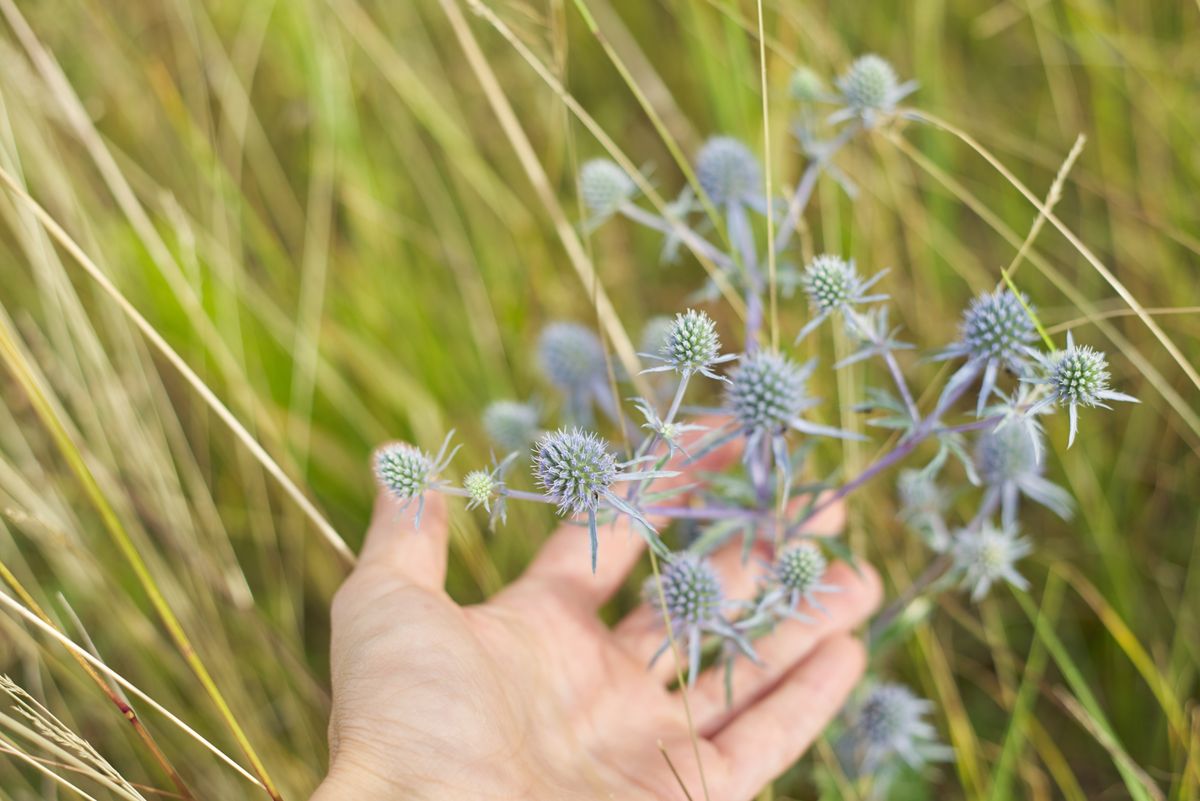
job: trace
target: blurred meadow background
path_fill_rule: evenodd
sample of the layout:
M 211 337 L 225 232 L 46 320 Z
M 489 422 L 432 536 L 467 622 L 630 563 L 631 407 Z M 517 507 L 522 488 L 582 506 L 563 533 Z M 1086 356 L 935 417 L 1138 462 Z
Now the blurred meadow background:
M 490 399 L 548 397 L 530 352 L 541 325 L 557 318 L 594 324 L 617 350 L 653 316 L 681 311 L 704 272 L 690 256 L 664 266 L 656 237 L 622 223 L 584 234 L 574 178 L 581 160 L 605 154 L 599 130 L 669 198 L 684 183 L 676 155 L 691 156 L 710 133 L 737 135 L 768 156 L 776 187 L 792 185 L 804 165 L 788 129 L 796 111 L 787 83 L 799 64 L 831 77 L 862 52 L 878 52 L 921 85 L 909 103 L 948 125 L 909 123 L 874 132 L 837 157 L 861 190 L 856 203 L 825 179 L 800 237 L 803 251 L 844 250 L 869 272 L 891 266 L 885 286 L 907 338 L 930 350 L 954 339 L 959 309 L 1010 265 L 1060 345 L 1066 332 L 1109 352 L 1116 386 L 1144 403 L 1084 417 L 1081 439 L 1067 452 L 1064 419 L 1051 422 L 1050 476 L 1078 497 L 1079 515 L 1066 524 L 1039 508 L 1025 529 L 1037 545 L 1028 597 L 1001 591 L 976 607 L 957 594 L 910 610 L 911 637 L 874 666 L 936 701 L 935 724 L 958 759 L 895 790 L 898 798 L 1189 799 L 1200 797 L 1200 504 L 1200 5 L 1190 0 L 912 0 L 902 3 L 765 0 L 750 0 L 139 0 L 0 0 L 0 587 L 0 671 L 11 679 L 0 702 L 0 800 L 76 797 L 66 781 L 95 798 L 268 797 L 250 778 L 265 773 L 285 799 L 306 798 L 326 766 L 328 603 L 360 541 L 374 491 L 367 460 L 375 444 L 397 437 L 434 449 L 452 427 L 466 446 L 457 464 L 480 465 L 489 455 L 478 417 Z M 454 519 L 450 591 L 465 602 L 486 597 L 519 571 L 553 524 L 548 509 L 513 506 L 508 525 L 489 535 L 482 518 L 460 510 Z M 897 522 L 892 475 L 851 500 L 849 542 L 901 589 L 921 567 L 923 545 Z M 813 782 L 814 766 L 832 764 L 823 745 L 762 798 L 860 798 L 847 781 Z M 858 428 L 856 376 L 820 370 L 814 381 L 839 425 Z M 1044 199 L 1082 133 L 1087 138 L 1051 201 L 1072 242 L 1016 186 Z M 870 459 L 876 443 L 826 446 L 823 468 Z M 797 331 L 808 314 L 800 297 L 781 302 L 781 330 Z M 722 301 L 707 306 L 737 344 L 737 311 Z M 927 381 L 941 367 L 905 359 Z M 608 611 L 614 616 L 637 600 L 632 589 Z

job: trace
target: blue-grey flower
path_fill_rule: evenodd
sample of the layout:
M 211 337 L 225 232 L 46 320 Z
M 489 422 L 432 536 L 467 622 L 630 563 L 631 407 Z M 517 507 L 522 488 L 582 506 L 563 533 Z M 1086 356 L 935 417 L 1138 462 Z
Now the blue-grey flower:
M 739 434 L 747 438 L 742 456 L 748 468 L 754 469 L 760 463 L 756 457 L 765 442 L 773 456 L 776 468 L 782 473 L 785 485 L 791 484 L 791 457 L 785 436 L 789 429 L 811 435 L 848 439 L 863 439 L 860 435 L 805 420 L 799 415 L 817 403 L 806 393 L 806 382 L 815 367 L 815 362 L 799 365 L 780 353 L 763 349 L 742 357 L 730 374 L 724 409 L 732 418 L 733 432 L 713 441 L 703 453 Z
M 571 422 L 581 425 L 589 425 L 592 421 L 592 403 L 598 403 L 607 411 L 611 411 L 612 402 L 608 391 L 606 365 L 603 349 L 599 338 L 588 328 L 572 322 L 554 322 L 544 328 L 538 341 L 538 355 L 542 371 L 549 381 L 566 396 L 567 416 Z
M 590 534 L 592 570 L 596 570 L 598 545 L 597 512 L 603 504 L 629 516 L 641 524 L 651 545 L 661 549 L 661 544 L 652 527 L 638 510 L 614 492 L 613 485 L 619 482 L 637 481 L 678 475 L 671 471 L 628 471 L 634 463 L 618 463 L 609 444 L 594 433 L 575 428 L 561 429 L 546 434 L 537 442 L 533 466 L 534 475 L 550 500 L 558 504 L 559 515 L 570 516 L 586 515 Z
M 849 750 L 855 775 L 877 773 L 894 773 L 898 760 L 916 770 L 929 762 L 949 760 L 954 752 L 939 742 L 936 730 L 925 718 L 934 708 L 931 702 L 916 695 L 906 686 L 893 683 L 880 683 L 874 687 L 850 713 Z
M 818 610 L 825 611 L 816 594 L 838 592 L 839 587 L 823 582 L 829 565 L 821 549 L 812 543 L 802 542 L 780 551 L 771 569 L 770 578 L 772 586 L 768 590 L 763 605 L 770 607 L 775 600 L 780 604 L 780 613 L 807 621 L 812 619 L 799 613 L 798 608 L 802 602 Z
M 424 501 L 424 492 L 441 486 L 438 476 L 446 467 L 458 448 L 447 453 L 454 431 L 448 434 L 436 456 L 408 443 L 400 442 L 389 443 L 377 449 L 374 455 L 374 471 L 379 485 L 390 495 L 401 502 L 401 510 L 405 510 L 412 501 L 417 500 L 418 506 L 414 519 L 415 525 L 419 527 Z
M 934 552 L 943 553 L 950 546 L 950 534 L 946 524 L 944 515 L 950 504 L 950 495 L 937 481 L 935 475 L 930 470 L 905 469 L 900 471 L 897 481 L 897 485 L 900 502 L 900 515 L 902 520 L 917 531 Z
M 948 380 L 945 392 L 956 391 L 982 374 L 976 412 L 978 417 L 995 390 L 999 369 L 1005 368 L 1021 377 L 1026 372 L 1030 358 L 1037 356 L 1030 344 L 1036 337 L 1033 319 L 1034 309 L 1023 294 L 1019 298 L 1006 288 L 975 297 L 962 317 L 959 340 L 939 353 L 935 359 L 967 358 L 966 363 Z
M 726 392 L 726 405 L 736 422 L 749 437 L 759 439 L 764 436 L 779 434 L 790 428 L 809 434 L 847 438 L 857 436 L 840 430 L 818 425 L 801 419 L 799 414 L 817 404 L 806 392 L 807 380 L 815 368 L 814 361 L 800 366 L 786 356 L 772 351 L 761 350 L 742 358 L 729 375 L 730 384 Z
M 1006 419 L 980 434 L 975 448 L 975 461 L 976 471 L 986 488 L 983 504 L 991 508 L 999 505 L 1004 526 L 1016 525 L 1019 497 L 1023 495 L 1048 508 L 1065 520 L 1072 516 L 1074 506 L 1072 497 L 1066 490 L 1043 477 L 1044 465 L 1042 458 L 1042 434 L 1040 426 L 1032 416 L 1020 416 Z
M 713 635 L 733 644 L 753 660 L 758 660 L 749 643 L 726 617 L 724 611 L 727 604 L 719 577 L 708 560 L 686 552 L 671 555 L 665 562 L 658 578 L 650 575 L 643 588 L 643 596 L 650 605 L 669 621 L 672 633 L 688 656 L 688 685 L 693 685 L 699 672 L 704 635 Z M 667 637 L 650 661 L 652 666 L 670 646 L 671 637 Z
M 527 450 L 540 434 L 539 417 L 538 409 L 532 404 L 506 400 L 492 402 L 485 410 L 482 418 L 485 431 L 494 444 L 504 453 Z
M 494 528 L 497 518 L 502 522 L 506 521 L 505 473 L 520 453 L 514 451 L 498 463 L 487 469 L 478 469 L 470 472 L 463 478 L 463 488 L 468 496 L 467 510 L 482 506 L 489 514 L 489 527 Z
M 1030 410 L 1031 414 L 1052 404 L 1068 407 L 1070 428 L 1068 447 L 1072 445 L 1078 430 L 1078 406 L 1110 408 L 1104 401 L 1139 402 L 1135 397 L 1111 389 L 1106 357 L 1103 353 L 1085 345 L 1075 346 L 1072 334 L 1068 332 L 1066 349 L 1038 356 L 1045 375 L 1030 382 L 1050 386 L 1050 396 L 1034 405 Z
M 1032 551 L 1032 547 L 1026 538 L 1020 537 L 1013 526 L 998 527 L 986 521 L 975 528 L 962 529 L 955 535 L 951 549 L 955 571 L 961 576 L 961 585 L 970 591 L 972 600 L 981 600 L 995 582 L 1004 581 L 1020 589 L 1027 589 L 1028 583 L 1017 571 L 1015 566 L 1018 561 Z
M 901 100 L 917 89 L 917 82 L 900 83 L 895 71 L 889 62 L 877 55 L 869 54 L 857 58 L 836 82 L 844 108 L 830 117 L 830 122 L 835 123 L 857 117 L 868 127 L 873 126 L 883 117 L 891 114 Z
M 596 219 L 603 219 L 615 213 L 636 194 L 636 185 L 630 176 L 618 164 L 606 159 L 595 159 L 585 163 L 580 170 L 580 192 L 584 204 Z
M 712 366 L 738 358 L 733 354 L 721 355 L 721 344 L 714 321 L 704 312 L 690 309 L 675 316 L 657 353 L 645 353 L 640 355 L 666 363 L 661 366 L 649 368 L 643 372 L 658 372 L 672 370 L 686 376 L 698 373 L 714 379 L 725 380 L 711 370 Z
M 814 258 L 806 267 L 800 280 L 808 298 L 813 317 L 797 336 L 795 342 L 800 341 L 836 312 L 848 312 L 857 304 L 885 300 L 888 296 L 881 294 L 866 294 L 886 273 L 886 269 L 865 280 L 858 273 L 854 260 L 847 260 L 832 254 L 823 254 Z
M 822 79 L 812 68 L 805 66 L 801 66 L 794 71 L 789 83 L 789 92 L 794 99 L 803 102 L 811 102 L 823 99 L 826 95 L 826 89 Z
M 719 136 L 708 139 L 696 157 L 696 176 L 706 195 L 717 208 L 722 209 L 735 205 L 749 205 L 758 208 L 763 205 L 763 185 L 761 169 L 758 160 L 745 144 L 733 137 Z

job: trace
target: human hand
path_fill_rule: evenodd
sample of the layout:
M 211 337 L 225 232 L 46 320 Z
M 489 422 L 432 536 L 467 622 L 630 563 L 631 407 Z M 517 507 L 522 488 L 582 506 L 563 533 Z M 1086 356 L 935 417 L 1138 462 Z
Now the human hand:
M 733 671 L 733 707 L 727 707 L 723 669 L 705 671 L 688 694 L 696 745 L 679 691 L 668 688 L 677 671 L 670 652 L 648 670 L 647 663 L 664 638 L 662 615 L 644 603 L 610 631 L 597 617 L 597 610 L 617 591 L 643 551 L 642 540 L 625 522 L 603 528 L 598 571 L 591 574 L 586 530 L 564 525 L 548 540 L 523 576 L 483 605 L 463 607 L 444 592 L 448 536 L 444 497 L 430 492 L 419 532 L 386 494 L 379 496 L 359 564 L 333 602 L 331 767 L 313 801 L 356 799 L 620 799 L 624 801 L 677 800 L 706 797 L 721 801 L 749 799 L 800 756 L 840 708 L 864 670 L 864 648 L 850 633 L 876 607 L 881 593 L 877 576 L 865 565 L 860 576 L 843 564 L 833 565 L 826 581 L 843 589 L 824 598 L 828 613 L 809 623 L 789 620 L 755 644 L 763 667 L 741 660 Z M 729 596 L 747 595 L 763 570 L 757 558 L 744 561 L 737 544 L 712 557 Z M 809 523 L 812 532 L 829 533 L 842 528 L 843 509 L 833 506 Z M 735 457 L 728 449 L 710 455 L 692 470 L 715 470 Z

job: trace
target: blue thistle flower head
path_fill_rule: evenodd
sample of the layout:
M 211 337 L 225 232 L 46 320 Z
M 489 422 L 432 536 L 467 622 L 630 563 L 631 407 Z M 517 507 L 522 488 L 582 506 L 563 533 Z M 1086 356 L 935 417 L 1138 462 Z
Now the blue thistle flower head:
M 1007 424 L 994 427 L 981 434 L 976 445 L 975 456 L 976 471 L 986 485 L 999 486 L 1009 482 L 1018 482 L 1029 476 L 1040 476 L 1043 471 L 1040 455 L 1040 433 L 1030 420 L 1026 425 L 1023 421 L 1011 420 Z
M 973 299 L 963 318 L 961 325 L 961 351 L 973 359 L 996 359 L 1015 371 L 1021 371 L 1030 352 L 1029 343 L 1035 339 L 1035 328 L 1031 314 L 1025 307 L 1033 308 L 1024 293 L 1019 298 L 1006 288 L 990 293 L 985 293 Z
M 775 576 L 782 586 L 791 591 L 807 597 L 819 586 L 828 566 L 827 560 L 819 548 L 809 543 L 801 543 L 781 552 L 777 558 L 774 568 Z
M 714 205 L 720 208 L 734 204 L 752 202 L 762 194 L 762 175 L 758 160 L 745 144 L 735 138 L 722 136 L 710 138 L 697 155 L 696 172 L 699 183 Z
M 488 436 L 502 452 L 525 451 L 539 436 L 539 412 L 533 405 L 509 400 L 502 400 L 491 403 L 485 410 L 483 416 L 483 426 Z
M 606 442 L 594 433 L 576 429 L 562 429 L 545 434 L 537 443 L 534 460 L 534 475 L 548 496 L 558 504 L 560 514 L 588 512 L 594 513 L 603 497 L 609 494 L 610 487 L 618 478 L 619 470 L 616 459 Z
M 394 497 L 400 500 L 408 501 L 422 494 L 433 479 L 434 465 L 432 457 L 426 452 L 408 443 L 399 442 L 384 446 L 377 450 L 374 459 L 374 470 L 380 485 Z
M 1064 405 L 1078 404 L 1090 407 L 1103 406 L 1102 401 L 1110 389 L 1110 374 L 1107 369 L 1107 360 L 1104 354 L 1086 345 L 1069 347 L 1052 355 L 1049 374 L 1052 391 L 1057 402 Z
M 580 173 L 580 192 L 583 201 L 588 210 L 598 217 L 606 217 L 618 211 L 622 205 L 631 199 L 636 192 L 636 186 L 631 177 L 618 164 L 606 159 L 597 159 L 586 162 L 582 167 Z
M 1073 444 L 1078 428 L 1078 406 L 1111 408 L 1104 401 L 1139 402 L 1134 397 L 1111 389 L 1106 357 L 1103 353 L 1085 345 L 1075 345 L 1072 334 L 1068 331 L 1066 348 L 1047 355 L 1038 356 L 1045 374 L 1041 379 L 1032 379 L 1032 383 L 1048 385 L 1050 389 L 1050 396 L 1034 405 L 1029 411 L 1031 415 L 1052 404 L 1068 407 L 1070 422 L 1069 446 Z
M 801 280 L 804 289 L 813 308 L 818 311 L 827 313 L 844 308 L 855 301 L 860 293 L 861 280 L 853 263 L 835 255 L 824 254 L 818 256 L 806 267 Z
M 690 309 L 675 317 L 662 352 L 663 357 L 679 372 L 695 372 L 708 367 L 720 357 L 721 345 L 714 321 L 704 312 Z
M 666 363 L 662 366 L 649 368 L 645 372 L 657 372 L 673 370 L 685 376 L 690 376 L 697 373 L 716 379 L 722 378 L 711 371 L 712 366 L 734 359 L 735 355 L 720 355 L 721 345 L 714 321 L 702 311 L 690 310 L 677 315 L 670 323 L 658 353 L 646 353 L 641 355 Z
M 490 502 L 497 490 L 499 482 L 490 470 L 479 469 L 468 473 L 463 480 L 463 486 L 469 497 L 468 507 L 473 508 L 480 505 L 490 509 Z
M 770 578 L 777 586 L 767 591 L 761 604 L 768 609 L 782 600 L 782 608 L 776 607 L 776 611 L 786 616 L 806 622 L 812 622 L 812 618 L 795 611 L 801 602 L 821 611 L 826 611 L 817 598 L 817 593 L 838 592 L 838 587 L 823 582 L 828 568 L 828 561 L 820 549 L 810 542 L 801 542 L 780 552 L 771 568 Z
M 976 528 L 960 530 L 955 537 L 951 549 L 955 568 L 962 577 L 962 587 L 970 589 L 972 600 L 978 600 L 984 597 L 995 582 L 1004 581 L 1020 589 L 1027 589 L 1028 583 L 1015 569 L 1016 563 L 1033 549 L 1027 540 L 1018 536 L 1014 526 L 997 527 L 988 521 Z
M 762 350 L 743 358 L 729 376 L 730 384 L 726 392 L 727 406 L 743 429 L 753 432 L 778 432 L 792 424 L 802 410 L 810 404 L 805 393 L 806 380 L 812 369 L 798 365 L 782 354 Z
M 402 502 L 401 509 L 407 508 L 414 499 L 418 504 L 414 519 L 415 524 L 419 527 L 424 502 L 423 493 L 441 486 L 438 476 L 446 467 L 457 451 L 457 447 L 447 454 L 454 432 L 450 431 L 436 456 L 408 443 L 394 442 L 378 448 L 374 453 L 373 466 L 378 483 L 391 497 Z
M 662 586 L 662 599 L 659 598 L 658 586 L 653 576 L 649 577 L 643 589 L 644 596 L 655 609 L 663 610 L 662 601 L 666 603 L 665 610 L 675 626 L 703 626 L 720 618 L 724 597 L 719 577 L 709 561 L 688 553 L 681 553 L 674 556 L 666 562 L 660 574 Z
M 792 75 L 789 85 L 789 91 L 793 99 L 803 102 L 812 102 L 822 99 L 825 95 L 825 87 L 822 79 L 814 70 L 806 66 L 800 66 Z
M 899 102 L 917 88 L 917 84 L 911 81 L 900 83 L 895 70 L 889 62 L 877 55 L 867 54 L 855 60 L 836 82 L 844 107 L 829 118 L 829 122 L 834 123 L 858 117 L 868 127 L 873 126 L 879 119 L 892 113 Z
M 856 59 L 838 80 L 837 84 L 847 104 L 857 110 L 891 111 L 895 103 L 894 98 L 899 87 L 899 82 L 896 72 L 889 62 L 876 54 L 867 54 Z
M 886 768 L 898 759 L 915 769 L 928 762 L 948 759 L 952 752 L 938 741 L 935 729 L 924 718 L 934 708 L 931 702 L 916 695 L 906 686 L 893 683 L 880 683 L 871 690 L 852 715 L 851 736 L 859 768 L 864 774 Z
M 554 322 L 544 328 L 539 338 L 538 353 L 541 367 L 548 380 L 556 387 L 568 392 L 590 389 L 597 381 L 603 382 L 606 368 L 602 346 L 597 336 L 589 329 L 579 324 L 567 322 Z
M 1035 338 L 1035 327 L 1032 317 L 1034 311 L 1024 294 L 1017 296 L 1005 288 L 994 292 L 981 294 L 972 300 L 961 321 L 959 341 L 940 352 L 935 358 L 942 359 L 966 357 L 967 361 L 947 382 L 946 393 L 982 375 L 976 411 L 979 416 L 995 390 L 1000 368 L 1004 367 L 1019 375 L 1027 372 L 1028 356 L 1037 356 L 1029 343 Z

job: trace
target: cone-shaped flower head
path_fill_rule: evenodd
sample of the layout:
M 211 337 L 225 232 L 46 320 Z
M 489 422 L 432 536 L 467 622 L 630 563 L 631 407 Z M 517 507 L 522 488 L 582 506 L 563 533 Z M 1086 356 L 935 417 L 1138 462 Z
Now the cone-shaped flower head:
M 825 88 L 822 79 L 815 71 L 808 67 L 803 66 L 796 69 L 791 78 L 789 88 L 791 96 L 796 100 L 803 102 L 811 102 L 819 99 L 825 94 Z
M 730 385 L 727 391 L 727 403 L 730 410 L 744 429 L 755 431 L 778 431 L 788 426 L 808 404 L 805 392 L 807 370 L 779 353 L 760 350 L 752 355 L 743 358 L 730 375 Z
M 1105 401 L 1139 402 L 1135 398 L 1111 389 L 1106 357 L 1103 353 L 1085 345 L 1075 345 L 1072 334 L 1068 331 L 1067 348 L 1039 357 L 1046 376 L 1033 382 L 1048 385 L 1050 389 L 1050 396 L 1037 404 L 1030 410 L 1031 414 L 1050 404 L 1056 403 L 1068 408 L 1070 421 L 1069 447 L 1073 442 L 1078 429 L 1078 406 L 1109 408 Z
M 837 82 L 838 87 L 849 106 L 856 110 L 889 111 L 894 107 L 899 87 L 899 82 L 895 71 L 889 62 L 874 54 L 867 54 L 855 60 Z
M 961 345 L 966 354 L 975 359 L 997 359 L 1014 370 L 1019 370 L 1029 354 L 1029 344 L 1035 337 L 1035 327 L 1030 314 L 1021 303 L 1032 308 L 1024 294 L 1020 299 L 1006 288 L 990 293 L 985 293 L 975 298 L 965 312 L 961 326 Z
M 873 688 L 858 708 L 852 722 L 852 737 L 863 772 L 872 772 L 899 758 L 915 769 L 928 761 L 948 758 L 949 749 L 937 742 L 936 730 L 923 718 L 933 709 L 932 703 L 917 696 L 906 686 L 890 683 L 882 683 Z
M 970 590 L 972 600 L 982 599 L 996 581 L 1005 581 L 1023 590 L 1029 584 L 1015 569 L 1015 564 L 1032 550 L 1028 541 L 1018 536 L 1014 527 L 999 528 L 986 521 L 976 529 L 965 529 L 958 532 L 951 547 L 955 567 L 962 577 L 962 586 Z
M 1051 386 L 1056 399 L 1061 405 L 1078 404 L 1091 407 L 1103 405 L 1102 401 L 1110 387 L 1106 358 L 1104 354 L 1086 345 L 1078 345 L 1056 353 L 1052 358 L 1052 369 L 1050 373 Z
M 545 434 L 537 444 L 534 461 L 535 476 L 547 495 L 559 505 L 560 513 L 594 512 L 618 476 L 618 464 L 606 442 L 595 434 L 576 429 L 563 429 Z
M 973 381 L 982 375 L 976 410 L 977 415 L 982 415 L 985 406 L 995 391 L 1000 368 L 1004 367 L 1017 374 L 1025 374 L 1029 356 L 1036 355 L 1029 343 L 1035 338 L 1035 326 L 1032 318 L 1033 308 L 1023 294 L 1019 297 L 1005 288 L 994 292 L 981 294 L 972 300 L 961 321 L 959 340 L 943 350 L 936 358 L 945 359 L 966 357 L 967 361 L 947 382 L 946 392 L 961 391 L 965 384 Z
M 603 381 L 605 366 L 603 351 L 600 341 L 593 332 L 584 326 L 568 322 L 555 322 L 546 326 L 540 335 L 538 349 L 540 364 L 545 375 L 554 386 L 569 392 L 589 388 L 597 381 Z
M 486 470 L 476 470 L 467 474 L 463 480 L 463 486 L 469 494 L 469 505 L 473 507 L 481 505 L 488 509 L 491 500 L 498 487 L 499 483 L 492 471 Z
M 803 596 L 808 596 L 820 584 L 828 566 L 826 558 L 816 546 L 806 543 L 801 543 L 784 551 L 778 556 L 775 567 L 775 575 L 784 587 Z
M 582 167 L 580 174 L 580 190 L 583 201 L 588 210 L 598 216 L 608 216 L 615 212 L 635 194 L 636 187 L 630 176 L 614 162 L 606 159 L 597 159 L 586 162 Z
M 699 183 L 714 205 L 719 208 L 736 203 L 746 202 L 761 195 L 762 189 L 761 170 L 757 159 L 744 143 L 731 137 L 715 137 L 708 140 L 697 155 L 696 172 Z
M 483 425 L 490 439 L 504 452 L 522 451 L 528 448 L 537 438 L 539 431 L 539 414 L 537 409 L 530 404 L 505 400 L 494 402 L 487 407 L 483 415 Z
M 397 499 L 407 501 L 420 495 L 429 485 L 433 477 L 434 465 L 432 457 L 424 451 L 407 443 L 392 443 L 381 448 L 375 453 L 374 466 L 377 478 L 381 486 Z
M 1039 443 L 1040 433 L 1031 425 L 1024 425 L 1014 420 L 1004 425 L 987 430 L 979 437 L 975 452 L 976 471 L 986 485 L 1001 485 L 1011 481 L 1018 481 L 1029 475 L 1040 475 L 1042 471 Z
M 809 622 L 813 619 L 794 611 L 801 601 L 819 610 L 825 610 L 817 598 L 817 593 L 835 592 L 840 588 L 823 582 L 828 566 L 828 561 L 818 547 L 811 543 L 802 542 L 780 552 L 771 570 L 771 575 L 778 587 L 767 594 L 768 604 L 781 599 L 784 603 L 783 614 Z
M 665 601 L 667 613 L 675 625 L 702 626 L 720 618 L 723 595 L 720 581 L 715 570 L 708 561 L 688 553 L 682 553 L 675 556 L 665 563 L 660 575 L 662 584 L 662 596 L 660 600 L 657 584 L 653 576 L 648 579 L 643 591 L 652 606 L 661 610 L 661 602 Z
M 862 282 L 853 263 L 835 255 L 823 254 L 815 258 L 806 268 L 801 279 L 803 287 L 813 308 L 820 312 L 831 312 L 843 308 L 856 300 L 860 292 Z

